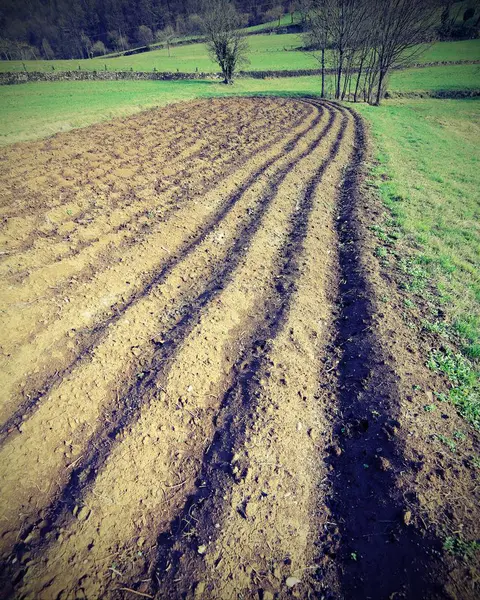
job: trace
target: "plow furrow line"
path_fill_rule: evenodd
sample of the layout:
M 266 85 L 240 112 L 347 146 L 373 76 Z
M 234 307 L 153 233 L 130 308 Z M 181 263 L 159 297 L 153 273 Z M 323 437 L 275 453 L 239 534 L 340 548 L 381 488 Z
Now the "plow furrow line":
M 174 340 L 171 347 L 172 355 L 163 355 L 163 359 L 174 358 L 170 365 L 156 365 L 151 379 L 135 389 L 140 392 L 139 414 L 123 423 L 118 442 L 108 449 L 102 468 L 92 474 L 89 487 L 82 493 L 82 485 L 69 489 L 75 492 L 79 505 L 86 507 L 79 528 L 79 520 L 63 514 L 68 548 L 59 553 L 55 542 L 45 555 L 55 574 L 55 582 L 42 593 L 42 588 L 51 574 L 27 580 L 26 588 L 39 594 L 52 594 L 62 586 L 70 586 L 80 574 L 76 569 L 62 576 L 64 561 L 71 562 L 71 551 L 87 560 L 100 560 L 115 545 L 123 545 L 137 531 L 136 517 L 140 501 L 147 530 L 151 524 L 153 540 L 159 528 L 159 519 L 167 525 L 173 510 L 182 506 L 184 496 L 192 487 L 197 469 L 195 465 L 203 453 L 213 425 L 211 421 L 218 409 L 218 400 L 223 394 L 231 376 L 231 364 L 236 361 L 244 344 L 248 344 L 256 334 L 260 321 L 273 318 L 270 312 L 273 300 L 284 284 L 278 270 L 285 261 L 277 257 L 295 251 L 294 237 L 303 198 L 297 181 L 303 181 L 324 151 L 323 137 L 335 146 L 338 133 L 333 131 L 334 117 L 332 113 L 327 124 L 309 141 L 303 141 L 307 148 L 282 168 L 267 191 L 268 209 L 262 217 L 255 215 L 250 230 L 246 231 L 232 254 L 233 264 L 224 268 L 232 274 L 222 273 L 221 280 L 195 308 L 200 313 L 182 333 L 188 337 Z M 186 482 L 171 481 L 173 473 L 183 471 L 191 474 Z M 100 593 L 101 582 L 95 579 L 91 584 L 94 595 Z M 181 499 L 165 499 L 171 492 L 180 493 Z M 80 569 L 86 568 L 83 558 L 78 562 Z
M 203 172 L 208 164 L 208 169 L 218 172 L 228 167 L 234 169 L 239 156 L 229 148 L 237 137 L 233 135 L 235 128 L 231 123 L 225 128 L 219 123 L 210 126 L 201 135 L 211 138 L 202 145 L 201 141 L 187 140 L 179 155 L 172 149 L 167 156 L 161 155 L 166 166 L 154 174 L 161 179 L 163 173 L 174 173 L 174 182 L 161 188 L 161 195 L 145 192 L 151 188 L 152 178 L 143 171 L 127 179 L 129 191 L 121 196 L 110 212 L 103 208 L 104 198 L 111 196 L 108 189 L 99 194 L 92 189 L 88 192 L 84 189 L 70 203 L 72 207 L 87 204 L 85 209 L 69 218 L 65 205 L 65 199 L 61 198 L 58 204 L 62 206 L 60 210 L 56 208 L 56 203 L 48 202 L 48 213 L 41 216 L 40 230 L 36 229 L 38 220 L 32 222 L 32 226 L 24 231 L 24 240 L 18 248 L 6 247 L 9 254 L 0 266 L 0 274 L 4 276 L 14 272 L 16 278 L 20 277 L 23 270 L 40 265 L 43 269 L 25 282 L 32 285 L 49 272 L 46 263 L 59 260 L 79 251 L 94 241 L 101 251 L 108 241 L 107 234 L 116 232 L 134 222 L 140 216 L 154 213 L 165 204 L 165 209 L 180 195 L 179 182 L 183 180 L 191 188 L 190 179 L 195 176 L 200 180 L 195 188 L 204 187 L 203 192 L 213 185 L 212 178 L 206 179 Z M 243 164 L 252 155 L 265 149 L 260 143 L 265 136 L 262 121 L 253 115 L 251 132 L 253 152 L 241 157 Z M 66 265 L 62 265 L 65 277 L 76 274 L 75 269 L 66 270 Z M 15 298 L 20 294 L 16 285 L 11 292 Z M 153 173 L 152 160 L 148 160 L 148 171 Z M 183 169 L 174 168 L 179 163 L 188 165 Z M 278 142 L 282 135 L 277 135 L 270 143 Z M 52 223 L 48 229 L 46 222 L 49 218 Z M 299 125 L 302 115 L 293 126 Z M 130 238 L 136 233 L 128 231 Z M 56 188 L 49 191 L 49 198 Z M 44 239 L 48 239 L 48 246 L 45 245 Z M 32 220 L 30 212 L 27 219 Z M 34 244 L 40 238 L 40 244 Z M 127 232 L 120 232 L 124 237 Z M 89 261 L 94 256 L 90 253 Z M 131 193 L 135 195 L 132 202 Z M 99 233 L 103 238 L 98 240 Z M 142 180 L 148 182 L 142 185 Z M 110 242 L 115 241 L 115 235 Z
M 212 178 L 198 177 L 205 169 L 205 162 L 192 163 L 200 151 L 182 158 L 190 162 L 189 166 L 175 173 L 174 181 L 162 188 L 158 195 L 149 190 L 143 190 L 132 184 L 131 190 L 125 196 L 125 202 L 115 206 L 112 211 L 98 214 L 89 218 L 90 223 L 68 230 L 68 242 L 64 233 L 59 234 L 59 239 L 50 238 L 47 246 L 33 247 L 29 251 L 9 257 L 0 266 L 0 276 L 7 278 L 13 271 L 15 279 L 9 287 L 3 290 L 0 299 L 7 308 L 9 303 L 17 304 L 32 295 L 32 288 L 39 297 L 45 293 L 51 283 L 48 276 L 54 268 L 56 273 L 55 294 L 63 294 L 66 286 L 59 283 L 74 276 L 83 278 L 96 272 L 93 260 L 108 251 L 108 262 L 113 262 L 121 250 L 120 246 L 130 243 L 138 243 L 138 236 L 148 236 L 159 220 L 163 222 L 186 203 L 180 196 L 186 195 L 189 203 L 231 176 L 252 157 L 267 150 L 284 138 L 284 134 L 278 134 L 266 143 L 256 147 L 261 138 L 252 144 L 253 149 L 244 154 L 232 154 L 233 164 L 227 164 L 224 156 L 214 161 L 216 172 Z M 188 188 L 184 194 L 178 191 L 178 180 L 186 180 Z M 292 123 L 292 129 L 300 126 L 306 115 L 302 115 Z M 75 219 L 76 223 L 85 221 L 89 215 L 85 214 Z M 60 271 L 57 276 L 59 259 L 63 261 Z M 37 239 L 29 234 L 31 240 Z M 169 169 L 173 169 L 169 161 Z
M 345 598 L 390 597 L 399 589 L 410 590 L 408 598 L 446 598 L 443 587 L 446 583 L 439 578 L 438 549 L 442 546 L 440 541 L 406 526 L 401 517 L 405 509 L 405 498 L 397 489 L 396 479 L 405 467 L 401 444 L 395 434 L 400 400 L 402 396 L 399 377 L 386 359 L 386 345 L 379 333 L 378 316 L 374 293 L 358 221 L 361 168 L 366 152 L 366 134 L 360 117 L 351 110 L 340 108 L 346 114 L 351 114 L 355 125 L 354 154 L 339 195 L 338 214 L 336 221 L 338 277 L 335 304 L 338 309 L 324 352 L 326 360 L 320 374 L 322 384 L 320 397 L 325 408 L 330 444 L 325 444 L 325 492 L 316 498 L 317 512 L 323 514 L 312 542 L 312 562 L 319 564 L 312 588 L 336 590 Z M 351 552 L 358 554 L 361 566 L 351 560 Z M 324 561 L 324 556 L 335 556 L 336 561 Z
M 192 210 L 187 214 L 181 210 L 169 224 L 170 237 L 176 230 L 182 233 L 176 249 L 173 237 L 169 242 L 170 249 L 162 249 L 165 237 L 159 233 L 131 252 L 131 258 L 127 256 L 117 267 L 99 275 L 94 281 L 78 290 L 78 301 L 66 305 L 61 317 L 42 333 L 36 336 L 33 345 L 21 347 L 16 353 L 12 352 L 4 362 L 3 406 L 0 412 L 5 424 L 1 431 L 4 436 L 26 411 L 35 409 L 41 399 L 62 379 L 69 374 L 74 366 L 91 354 L 109 328 L 115 324 L 127 310 L 163 281 L 176 266 L 196 249 L 206 237 L 229 213 L 243 193 L 251 187 L 257 179 L 284 159 L 284 152 L 297 144 L 304 134 L 313 131 L 321 118 L 321 114 L 310 118 L 304 126 L 282 146 L 280 151 L 275 147 L 263 156 L 259 167 L 252 173 L 248 163 L 239 175 L 233 192 L 223 198 L 217 189 L 211 191 L 195 206 L 201 226 L 195 218 L 190 235 L 185 230 L 185 220 L 192 224 Z M 114 304 L 114 314 L 103 321 L 91 322 L 105 304 Z M 155 266 L 155 276 L 142 287 L 131 286 L 135 276 L 141 277 L 144 272 L 151 273 Z M 68 333 L 74 331 L 76 335 L 83 330 L 87 331 L 85 337 L 75 345 L 69 340 Z M 62 344 L 60 356 L 52 356 L 50 348 L 54 342 Z M 19 385 L 23 382 L 22 394 L 24 400 L 18 403 Z M 25 384 L 25 372 L 37 370 Z M 138 273 L 130 271 L 127 267 L 135 268 L 138 262 L 142 265 Z M 98 298 L 98 290 L 103 288 L 107 293 L 102 297 Z
M 283 266 L 284 293 L 272 310 L 274 316 L 259 334 L 260 344 L 249 348 L 236 366 L 237 377 L 224 399 L 214 442 L 205 456 L 201 476 L 202 486 L 189 500 L 170 531 L 159 539 L 159 560 L 155 578 L 162 593 L 192 594 L 198 584 L 211 597 L 236 598 L 247 593 L 252 583 L 250 574 L 236 568 L 239 563 L 247 564 L 262 577 L 274 577 L 261 557 L 267 544 L 270 558 L 279 560 L 273 571 L 282 581 L 285 574 L 284 557 L 303 565 L 311 495 L 306 474 L 315 462 L 315 405 L 306 403 L 316 389 L 319 354 L 324 335 L 322 319 L 328 312 L 331 299 L 324 290 L 328 271 L 328 248 L 331 241 L 335 191 L 342 176 L 342 169 L 350 154 L 349 144 L 341 145 L 349 122 L 344 115 L 337 139 L 328 156 L 308 183 L 294 229 L 294 240 L 285 255 Z M 298 416 L 293 422 L 283 418 L 284 410 Z M 191 569 L 198 573 L 205 572 L 205 577 L 199 583 Z M 277 535 L 273 523 L 289 530 Z M 279 590 L 268 585 L 263 589 L 273 592 Z M 201 556 L 197 551 L 203 544 L 206 549 Z M 282 464 L 288 456 L 292 461 L 288 466 Z
M 126 356 L 121 344 L 124 339 L 116 334 L 113 330 L 113 341 L 106 340 L 105 350 L 98 359 L 84 365 L 79 371 L 71 372 L 58 389 L 51 393 L 47 399 L 34 415 L 23 421 L 21 434 L 10 440 L 2 450 L 5 460 L 0 462 L 11 465 L 4 470 L 4 477 L 12 478 L 11 464 L 16 464 L 16 476 L 35 461 L 38 469 L 26 479 L 23 492 L 17 488 L 11 502 L 4 507 L 10 516 L 3 515 L 10 526 L 14 525 L 16 511 L 13 504 L 22 501 L 24 516 L 26 508 L 25 502 L 31 502 L 33 510 L 37 510 L 55 494 L 55 488 L 31 495 L 37 481 L 37 486 L 50 473 L 57 484 L 67 479 L 70 473 L 63 471 L 54 476 L 51 470 L 65 469 L 83 450 L 84 441 L 93 433 L 88 425 L 101 417 L 102 407 L 111 393 L 112 385 L 118 377 L 115 367 L 120 365 L 120 358 Z M 280 169 L 275 183 L 264 201 L 267 206 L 277 194 L 276 189 L 284 178 L 283 172 L 288 170 L 319 145 L 325 132 L 331 125 L 331 119 L 317 134 L 314 129 L 309 135 L 314 139 L 307 144 L 308 136 L 302 136 L 302 143 L 308 147 L 297 157 L 289 160 Z M 153 319 L 152 324 L 140 322 L 132 316 L 130 320 L 123 319 L 117 326 L 130 331 L 134 322 L 137 328 L 141 324 L 140 333 L 144 328 L 151 330 L 157 317 L 146 317 L 151 312 L 147 304 L 147 309 L 143 311 L 143 318 Z M 91 389 L 92 376 L 101 366 L 101 372 L 106 376 L 106 360 L 114 366 L 109 368 L 109 376 L 113 377 L 112 381 L 96 381 L 96 385 Z M 209 299 L 208 291 L 205 296 L 201 295 L 195 304 L 187 310 L 187 314 L 199 307 Z M 45 461 L 43 447 L 56 447 L 58 452 Z M 235 248 L 240 254 L 239 258 L 232 258 L 232 267 L 241 259 L 242 236 L 240 236 Z M 159 299 L 152 298 L 156 315 L 164 303 L 160 295 Z M 67 437 L 71 437 L 66 453 L 62 451 L 62 441 Z M 254 210 L 251 226 L 253 235 L 257 227 Z M 170 285 L 174 290 L 176 281 L 182 275 L 180 270 Z M 222 284 L 214 279 L 211 292 L 216 294 L 215 287 Z M 228 265 L 225 273 L 220 272 L 220 282 L 229 272 Z M 40 431 L 46 432 L 41 441 L 37 438 Z M 123 364 L 121 370 L 125 370 L 125 358 L 122 358 Z M 73 455 L 68 450 L 74 447 L 76 451 Z M 164 281 L 165 288 L 169 285 Z M 183 270 L 186 264 L 181 264 Z M 10 536 L 3 536 L 5 540 Z

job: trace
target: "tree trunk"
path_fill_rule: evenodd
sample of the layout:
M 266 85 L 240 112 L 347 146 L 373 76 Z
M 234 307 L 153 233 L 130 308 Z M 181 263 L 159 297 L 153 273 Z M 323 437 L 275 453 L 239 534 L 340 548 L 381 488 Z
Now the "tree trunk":
M 375 104 L 376 106 L 380 105 L 381 100 L 382 96 L 382 90 L 385 77 L 386 74 L 383 68 L 382 68 L 379 73 L 379 78 L 377 91 Z
M 356 84 L 354 95 L 354 102 L 356 103 L 357 101 L 358 91 L 361 77 L 362 73 L 363 65 L 364 61 L 364 57 L 362 57 L 359 68 Z
M 321 53 L 322 51 L 321 66 L 321 97 L 324 98 L 325 96 L 325 48 L 322 48 Z
M 339 54 L 339 61 L 337 73 L 337 78 L 336 93 L 335 97 L 336 99 L 340 99 L 341 91 L 341 78 L 343 70 L 343 52 L 342 50 Z

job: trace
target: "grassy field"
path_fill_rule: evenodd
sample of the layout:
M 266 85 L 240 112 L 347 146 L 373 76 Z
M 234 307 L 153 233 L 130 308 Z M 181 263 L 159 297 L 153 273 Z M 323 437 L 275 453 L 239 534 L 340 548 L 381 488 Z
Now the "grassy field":
M 180 81 L 166 82 L 144 81 L 102 82 L 98 81 L 77 82 L 34 83 L 0 87 L 0 104 L 3 118 L 0 125 L 0 144 L 32 139 L 122 116 L 126 116 L 147 108 L 193 98 L 241 94 L 318 94 L 320 87 L 319 77 L 292 77 L 266 80 L 240 79 L 231 87 L 212 81 Z M 424 90 L 480 88 L 480 69 L 474 65 L 461 65 L 407 70 L 393 73 L 388 86 L 391 91 L 415 92 Z
M 411 301 L 406 301 L 406 311 L 416 311 L 416 306 L 427 304 L 429 316 L 422 321 L 425 330 L 439 334 L 444 340 L 453 342 L 463 351 L 463 357 L 434 347 L 428 362 L 433 369 L 443 371 L 453 383 L 453 399 L 467 419 L 478 426 L 480 417 L 479 388 L 475 368 L 466 361 L 480 359 L 480 238 L 478 194 L 480 187 L 480 152 L 478 142 L 480 138 L 480 100 L 422 100 L 391 100 L 381 107 L 359 106 L 359 110 L 371 124 L 376 147 L 377 165 L 371 175 L 390 213 L 390 218 L 378 228 L 379 244 L 378 254 L 387 266 L 398 270 L 404 287 L 411 295 Z
M 103 57 L 86 60 L 32 61 L 0 61 L 0 71 L 23 71 L 25 66 L 28 71 L 51 71 L 53 66 L 57 71 L 75 70 L 79 67 L 83 70 L 104 70 L 106 65 L 108 70 L 127 71 L 174 71 L 187 72 L 218 72 L 218 66 L 212 62 L 204 44 L 192 44 L 172 48 L 170 58 L 166 49 L 158 50 L 130 56 L 125 56 L 107 59 Z M 250 64 L 245 66 L 245 70 L 287 70 L 320 68 L 314 54 L 293 49 L 302 46 L 302 36 L 295 34 L 282 34 L 280 35 L 257 35 L 248 37 L 250 51 L 249 56 Z M 439 42 L 426 49 L 424 53 L 415 60 L 418 62 L 472 60 L 480 60 L 480 39 L 455 42 Z

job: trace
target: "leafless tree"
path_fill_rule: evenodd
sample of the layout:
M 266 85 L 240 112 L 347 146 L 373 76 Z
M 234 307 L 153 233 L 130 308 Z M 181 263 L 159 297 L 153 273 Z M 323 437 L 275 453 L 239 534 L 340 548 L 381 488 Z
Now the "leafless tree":
M 274 21 L 278 20 L 277 26 L 280 27 L 281 23 L 281 19 L 284 13 L 284 11 L 283 6 L 279 5 L 277 5 L 268 10 L 265 14 L 265 18 L 269 21 Z
M 375 89 L 370 88 L 370 101 L 378 105 L 383 97 L 387 77 L 392 68 L 408 64 L 425 49 L 425 45 L 432 41 L 436 22 L 437 6 L 430 0 L 391 0 L 382 3 L 382 10 L 377 10 L 374 26 L 375 35 L 374 46 L 374 52 L 376 56 L 375 67 L 376 76 L 372 82 Z
M 322 68 L 322 96 L 325 96 L 325 50 L 330 48 L 335 76 L 335 98 L 343 100 L 353 95 L 354 102 L 363 93 L 363 98 L 373 104 L 379 104 L 383 96 L 388 75 L 391 69 L 408 63 L 423 50 L 425 46 L 432 38 L 434 29 L 436 8 L 434 0 L 311 0 L 308 12 L 308 38 L 315 49 L 320 52 L 319 58 Z
M 53 60 L 55 57 L 54 53 L 48 39 L 44 38 L 42 40 L 42 51 L 45 58 L 45 59 L 49 60 Z
M 243 23 L 232 2 L 225 0 L 205 0 L 203 9 L 202 25 L 210 55 L 219 65 L 226 84 L 231 83 L 235 73 L 241 64 L 247 62 L 247 56 L 248 46 L 245 39 L 240 30 Z
M 153 42 L 154 38 L 151 28 L 145 25 L 140 25 L 137 30 L 136 36 L 139 43 L 145 46 L 147 46 Z
M 311 5 L 307 10 L 307 18 L 308 26 L 304 38 L 308 49 L 314 49 L 314 56 L 319 59 L 321 66 L 321 97 L 325 97 L 325 55 L 329 42 L 329 32 L 330 34 L 329 24 L 327 19 L 326 4 L 324 0 L 312 1 Z
M 171 54 L 170 48 L 175 38 L 175 31 L 172 26 L 168 25 L 162 30 L 156 31 L 156 40 L 166 45 L 167 47 L 168 55 L 170 58 Z
M 99 56 L 104 55 L 107 53 L 107 49 L 102 41 L 98 41 L 93 44 L 92 49 L 91 51 L 94 56 Z

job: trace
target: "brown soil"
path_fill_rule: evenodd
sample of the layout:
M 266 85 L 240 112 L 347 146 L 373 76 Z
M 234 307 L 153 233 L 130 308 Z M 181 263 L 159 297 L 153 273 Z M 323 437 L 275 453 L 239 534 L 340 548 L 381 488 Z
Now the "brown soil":
M 379 300 L 387 288 L 395 308 L 403 302 L 373 257 L 374 242 L 369 230 L 382 211 L 362 180 L 369 145 L 362 121 L 347 109 L 324 101 L 245 98 L 188 103 L 2 150 L 1 263 L 2 391 L 0 397 L 0 542 L 4 597 L 33 598 L 302 598 L 474 598 L 478 593 L 474 561 L 463 562 L 443 554 L 441 537 L 462 530 L 478 538 L 477 486 L 472 464 L 441 452 L 432 435 L 467 428 L 448 405 L 424 418 L 422 407 L 439 382 L 421 365 L 425 340 L 415 340 L 396 310 L 385 314 Z M 474 455 L 477 438 L 473 431 L 464 452 Z

